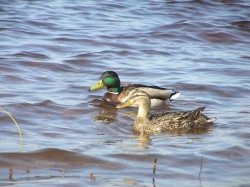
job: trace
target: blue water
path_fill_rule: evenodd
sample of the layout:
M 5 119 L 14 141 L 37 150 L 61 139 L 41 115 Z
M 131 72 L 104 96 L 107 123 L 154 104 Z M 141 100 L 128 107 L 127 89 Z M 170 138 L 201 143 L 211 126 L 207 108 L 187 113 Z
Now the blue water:
M 9 116 L 0 111 L 0 186 L 39 186 L 48 184 L 50 186 L 172 186 L 248 186 L 250 182 L 249 144 L 250 132 L 249 112 L 250 104 L 250 64 L 250 18 L 249 10 L 250 4 L 246 1 L 161 1 L 157 0 L 141 1 L 53 1 L 1 1 L 0 12 L 0 76 L 1 81 L 0 98 L 0 105 L 12 115 L 18 123 L 22 132 L 23 140 L 22 152 L 17 128 Z M 194 109 L 205 105 L 205 115 L 218 118 L 215 123 L 204 128 L 186 131 L 168 132 L 150 136 L 140 136 L 133 133 L 132 125 L 137 111 L 136 107 L 116 110 L 114 105 L 103 102 L 100 97 L 105 93 L 105 89 L 89 92 L 88 88 L 96 82 L 105 70 L 112 70 L 118 73 L 123 84 L 132 83 L 140 83 L 178 89 L 182 95 L 168 106 L 152 109 L 151 112 L 174 111 Z M 157 159 L 156 172 L 153 174 L 153 161 Z M 12 176 L 8 175 L 10 167 L 13 172 Z M 96 180 L 90 177 L 91 171 Z M 104 117 L 101 115 L 105 108 Z

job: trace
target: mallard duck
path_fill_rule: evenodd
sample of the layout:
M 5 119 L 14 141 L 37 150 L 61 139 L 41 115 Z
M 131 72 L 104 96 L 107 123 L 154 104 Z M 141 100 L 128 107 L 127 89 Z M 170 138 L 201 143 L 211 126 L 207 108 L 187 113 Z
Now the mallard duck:
M 143 134 L 143 133 L 150 134 L 160 133 L 167 130 L 174 130 L 189 129 L 197 127 L 205 126 L 206 124 L 211 123 L 217 119 L 215 118 L 209 118 L 201 113 L 206 107 L 201 107 L 194 110 L 178 112 L 173 112 L 159 113 L 148 117 L 148 114 L 150 106 L 150 97 L 146 92 L 137 90 L 130 96 L 128 100 L 121 104 L 115 108 L 124 108 L 131 105 L 134 105 L 138 107 L 138 114 L 136 119 L 133 125 L 134 130 L 139 132 Z
M 151 101 L 151 107 L 162 106 L 160 105 L 166 104 L 178 97 L 181 93 L 177 90 L 168 89 L 156 86 L 148 86 L 140 84 L 130 84 L 121 87 L 120 82 L 120 80 L 117 73 L 113 71 L 105 71 L 101 76 L 99 81 L 94 85 L 89 88 L 89 90 L 95 90 L 101 88 L 105 86 L 107 87 L 107 91 L 104 95 L 103 99 L 108 102 L 119 104 L 124 102 L 128 99 L 131 94 L 135 89 L 142 90 L 148 93 L 150 97 Z

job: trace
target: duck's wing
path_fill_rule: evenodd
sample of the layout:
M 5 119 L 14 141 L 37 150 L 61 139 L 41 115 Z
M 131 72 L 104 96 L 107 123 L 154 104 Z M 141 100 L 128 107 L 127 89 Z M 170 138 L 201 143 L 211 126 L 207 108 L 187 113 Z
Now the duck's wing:
M 135 89 L 139 90 L 144 91 L 149 94 L 150 97 L 152 101 L 152 99 L 164 101 L 168 100 L 171 101 L 176 98 L 179 97 L 180 93 L 178 90 L 168 89 L 156 86 L 150 86 L 139 84 L 128 84 L 130 85 L 123 86 L 119 95 L 119 100 L 123 102 L 126 101 L 135 90 Z
M 200 126 L 202 126 L 208 123 L 210 123 L 216 120 L 216 118 L 210 118 L 201 113 L 205 108 L 206 107 L 201 107 L 194 110 L 185 111 L 181 112 L 175 112 L 159 113 L 150 117 L 150 120 L 152 124 L 159 124 L 157 125 L 161 126 L 162 130 L 185 129 Z

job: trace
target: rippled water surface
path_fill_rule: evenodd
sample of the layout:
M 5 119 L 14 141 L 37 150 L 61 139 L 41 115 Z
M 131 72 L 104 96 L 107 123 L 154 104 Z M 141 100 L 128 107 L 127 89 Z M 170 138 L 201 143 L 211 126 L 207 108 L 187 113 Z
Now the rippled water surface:
M 12 115 L 20 126 L 23 137 L 23 147 L 21 152 L 18 129 L 8 115 L 1 110 L 0 117 L 0 186 L 91 186 L 95 185 L 108 186 L 250 186 L 250 121 L 249 116 L 250 102 L 250 4 L 246 1 L 169 0 L 129 1 L 40 1 L 12 1 L 2 0 L 0 7 L 0 74 L 1 78 L 0 105 Z M 179 89 L 182 95 L 168 106 L 152 109 L 151 112 L 185 110 L 205 106 L 205 114 L 210 117 L 216 117 L 217 121 L 213 124 L 203 128 L 186 131 L 167 132 L 150 136 L 139 136 L 133 132 L 132 126 L 137 108 L 116 109 L 114 105 L 103 102 L 100 97 L 105 93 L 105 89 L 89 92 L 88 88 L 96 82 L 102 73 L 107 70 L 112 70 L 118 73 L 123 84 L 132 83 L 141 83 Z M 153 164 L 156 160 L 156 170 L 153 174 Z

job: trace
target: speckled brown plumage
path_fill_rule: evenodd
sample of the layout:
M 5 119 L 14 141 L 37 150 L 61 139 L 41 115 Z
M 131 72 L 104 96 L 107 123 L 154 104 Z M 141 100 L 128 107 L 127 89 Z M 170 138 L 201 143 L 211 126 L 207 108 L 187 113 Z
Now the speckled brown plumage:
M 147 93 L 142 91 L 135 91 L 126 102 L 122 104 L 117 106 L 117 108 L 123 108 L 132 104 L 137 105 L 138 107 L 138 114 L 136 119 L 133 125 L 134 130 L 142 133 L 151 134 L 160 133 L 164 131 L 170 130 L 174 130 L 189 129 L 203 126 L 216 120 L 216 118 L 209 118 L 201 113 L 206 107 L 201 107 L 194 110 L 185 111 L 177 112 L 170 112 L 160 113 L 153 115 L 148 118 L 148 113 L 150 106 L 150 102 L 149 97 Z

